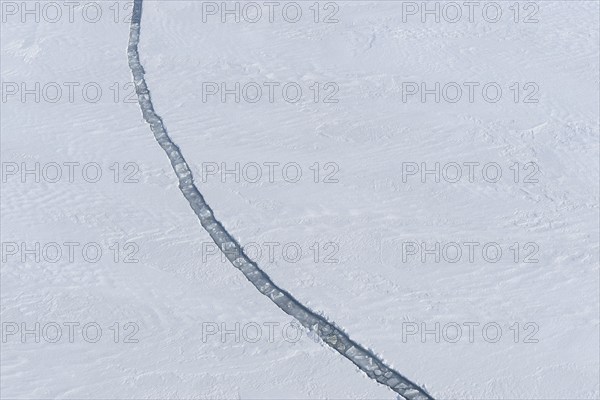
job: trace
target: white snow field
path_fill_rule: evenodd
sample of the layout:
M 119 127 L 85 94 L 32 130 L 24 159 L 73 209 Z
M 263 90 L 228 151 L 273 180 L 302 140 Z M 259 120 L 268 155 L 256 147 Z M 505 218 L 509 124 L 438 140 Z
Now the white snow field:
M 138 49 L 154 108 L 193 172 L 196 186 L 221 223 L 272 281 L 435 399 L 596 399 L 600 397 L 599 161 L 600 9 L 599 1 L 414 1 L 144 1 Z M 179 188 L 178 177 L 142 115 L 128 61 L 132 2 L 104 1 L 0 1 L 1 139 L 0 399 L 397 399 L 399 394 L 372 378 L 264 296 L 217 248 Z

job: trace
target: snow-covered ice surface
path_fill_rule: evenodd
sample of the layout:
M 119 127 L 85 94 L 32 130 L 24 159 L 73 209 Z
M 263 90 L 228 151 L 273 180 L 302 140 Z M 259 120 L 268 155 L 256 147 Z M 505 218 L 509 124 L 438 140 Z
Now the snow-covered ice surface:
M 395 391 L 405 398 L 411 400 L 426 400 L 431 399 L 430 395 L 416 384 L 389 367 L 376 355 L 351 339 L 344 332 L 320 315 L 309 309 L 287 292 L 275 284 L 272 280 L 243 249 L 240 245 L 215 217 L 214 213 L 197 188 L 191 170 L 180 149 L 170 138 L 162 120 L 156 113 L 153 106 L 149 89 L 145 80 L 145 71 L 140 61 L 139 48 L 143 0 L 135 0 L 131 20 L 130 36 L 128 48 L 128 59 L 132 74 L 136 93 L 144 119 L 150 127 L 157 141 L 169 159 L 179 182 L 179 188 L 198 218 L 204 229 L 209 233 L 214 243 L 234 267 L 238 268 L 260 293 L 267 297 L 284 312 L 292 317 L 331 348 L 352 362 L 371 378 Z
M 498 23 L 487 22 L 477 7 L 473 21 L 422 20 L 408 12 L 415 3 L 398 1 L 320 2 L 319 24 L 314 22 L 314 2 L 299 2 L 304 13 L 297 23 L 286 22 L 278 12 L 257 22 L 223 23 L 208 12 L 213 3 L 194 1 L 145 1 L 139 49 L 154 107 L 195 174 L 198 187 L 220 221 L 238 242 L 263 249 L 257 263 L 279 285 L 312 310 L 323 314 L 392 367 L 438 398 L 514 399 L 599 398 L 599 130 L 599 2 L 518 2 L 519 23 L 514 23 L 514 2 L 498 2 L 504 12 Z M 130 3 L 101 2 L 102 16 L 94 24 L 81 17 L 91 3 L 80 2 L 69 22 L 66 5 L 59 21 L 21 19 L 21 2 L 2 1 L 1 46 L 2 111 L 1 156 L 1 398 L 392 398 L 396 395 L 299 327 L 210 247 L 212 242 L 177 187 L 179 182 L 142 117 L 132 87 L 127 55 Z M 272 103 L 266 94 L 257 103 L 205 95 L 211 83 L 297 83 L 304 91 L 299 102 L 284 101 L 278 88 Z M 457 103 L 416 95 L 403 99 L 411 83 L 458 82 L 464 95 Z M 32 93 L 21 99 L 21 83 L 62 83 L 62 97 L 54 104 L 50 86 L 37 103 Z M 494 81 L 504 89 L 498 103 L 481 97 L 481 86 Z M 476 163 L 473 183 L 466 176 L 452 184 L 455 164 Z M 440 183 L 431 175 L 407 175 L 407 168 L 433 166 L 440 162 Z M 480 167 L 494 162 L 503 175 L 496 183 L 483 180 Z M 92 81 L 103 89 L 98 102 L 83 98 L 80 88 Z M 102 247 L 102 258 L 94 263 L 80 253 L 86 242 Z M 496 263 L 492 250 L 484 259 L 481 248 L 496 242 L 504 251 Z M 82 176 L 81 165 L 97 162 L 103 175 L 95 184 L 91 167 Z M 414 243 L 432 248 L 439 242 L 441 257 L 413 250 Z M 301 259 L 292 263 L 280 249 L 300 247 Z M 211 169 L 216 165 L 231 169 L 240 162 L 240 178 Z M 303 176 L 294 183 L 294 168 L 281 175 L 285 163 L 298 165 Z M 72 183 L 66 177 L 68 161 L 79 163 Z M 63 178 L 52 184 L 54 163 L 62 165 Z M 21 176 L 22 168 L 40 166 L 39 183 L 34 173 Z M 63 255 L 54 263 L 52 242 L 61 244 Z M 79 83 L 70 102 L 64 82 Z M 80 242 L 70 260 L 64 242 Z M 464 82 L 478 83 L 471 103 Z M 262 167 L 262 178 L 253 183 L 254 162 Z M 272 182 L 263 163 L 277 163 Z M 22 247 L 33 248 L 40 243 L 39 261 Z M 446 244 L 458 243 L 463 253 L 454 263 L 455 248 Z M 466 243 L 478 242 L 470 262 Z M 321 85 L 319 102 L 313 100 L 315 81 Z M 267 253 L 271 242 L 279 243 L 271 258 Z M 69 341 L 68 323 L 77 324 Z M 322 102 L 330 92 L 337 103 Z

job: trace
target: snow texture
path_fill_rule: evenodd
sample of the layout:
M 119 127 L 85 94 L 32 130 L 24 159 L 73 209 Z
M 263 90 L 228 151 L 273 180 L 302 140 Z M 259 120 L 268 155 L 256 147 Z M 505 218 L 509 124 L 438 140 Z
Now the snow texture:
M 170 138 L 161 118 L 154 110 L 150 93 L 144 78 L 144 69 L 140 62 L 138 47 L 140 39 L 142 8 L 142 0 L 135 0 L 131 23 L 129 44 L 127 52 L 140 107 L 145 121 L 149 124 L 155 138 L 167 155 L 179 181 L 179 188 L 196 214 L 200 222 L 234 267 L 238 268 L 252 284 L 282 310 L 297 320 L 305 327 L 316 333 L 325 343 L 351 361 L 371 378 L 382 384 L 387 386 L 407 399 L 412 400 L 432 399 L 432 397 L 420 387 L 386 365 L 378 357 L 355 342 L 346 334 L 332 324 L 297 301 L 291 294 L 277 286 L 243 251 L 241 247 L 214 216 L 213 212 L 195 185 L 191 171 L 179 148 Z

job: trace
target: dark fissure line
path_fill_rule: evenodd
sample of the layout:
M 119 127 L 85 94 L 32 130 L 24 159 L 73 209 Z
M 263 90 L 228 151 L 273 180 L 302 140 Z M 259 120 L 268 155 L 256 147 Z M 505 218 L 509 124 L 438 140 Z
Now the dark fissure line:
M 145 121 L 149 124 L 156 140 L 168 156 L 179 183 L 179 188 L 197 216 L 201 224 L 234 267 L 240 270 L 259 292 L 266 296 L 285 313 L 295 318 L 306 328 L 318 335 L 327 345 L 352 362 L 372 379 L 390 388 L 397 393 L 409 400 L 434 400 L 425 390 L 388 366 L 374 354 L 349 338 L 349 336 L 323 317 L 315 313 L 296 300 L 292 295 L 275 284 L 266 273 L 245 255 L 241 247 L 214 216 L 213 212 L 195 185 L 191 171 L 178 146 L 169 137 L 161 118 L 154 110 L 150 94 L 144 76 L 144 69 L 140 62 L 138 49 L 143 0 L 135 0 L 130 29 L 128 49 L 128 61 L 133 77 L 139 104 Z

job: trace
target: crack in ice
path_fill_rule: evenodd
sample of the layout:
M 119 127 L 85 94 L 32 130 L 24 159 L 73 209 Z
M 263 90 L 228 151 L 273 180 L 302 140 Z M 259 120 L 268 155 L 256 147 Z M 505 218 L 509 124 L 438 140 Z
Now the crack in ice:
M 145 121 L 149 124 L 156 140 L 166 153 L 177 176 L 180 189 L 197 216 L 201 224 L 234 267 L 240 270 L 253 285 L 286 313 L 296 319 L 306 328 L 315 333 L 330 347 L 351 361 L 371 378 L 386 386 L 407 399 L 414 400 L 432 400 L 431 396 L 423 389 L 386 365 L 381 359 L 349 338 L 350 337 L 324 318 L 304 306 L 289 293 L 279 287 L 252 261 L 244 253 L 241 247 L 214 216 L 213 212 L 206 202 L 194 183 L 192 173 L 178 146 L 170 139 L 161 118 L 154 110 L 149 91 L 144 76 L 144 70 L 139 58 L 138 48 L 143 0 L 135 0 L 130 29 L 128 49 L 128 61 L 133 77 L 139 104 Z

